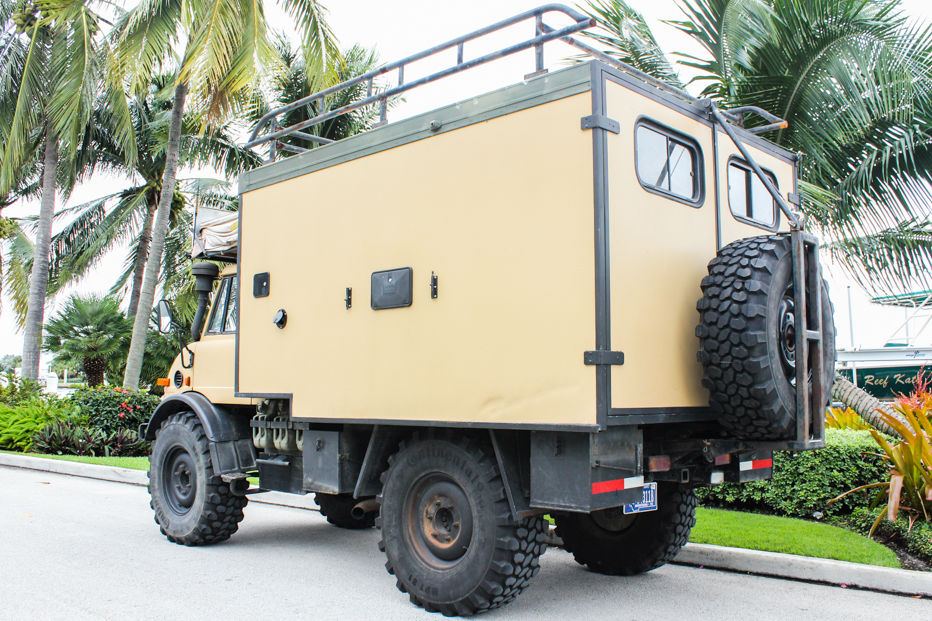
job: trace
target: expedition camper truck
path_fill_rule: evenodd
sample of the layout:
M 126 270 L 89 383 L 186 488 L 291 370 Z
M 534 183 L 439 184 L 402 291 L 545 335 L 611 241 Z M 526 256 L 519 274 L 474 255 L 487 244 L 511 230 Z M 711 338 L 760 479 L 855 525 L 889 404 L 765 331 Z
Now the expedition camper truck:
M 528 585 L 547 543 L 549 514 L 566 549 L 593 571 L 625 575 L 648 571 L 670 561 L 686 542 L 695 517 L 695 486 L 765 479 L 771 475 L 772 451 L 815 449 L 823 444 L 823 413 L 834 365 L 834 329 L 814 238 L 803 230 L 798 214 L 797 157 L 760 136 L 786 124 L 760 109 L 720 110 L 607 57 L 571 36 L 592 25 L 589 18 L 561 5 L 544 5 L 270 112 L 257 126 L 247 146 L 268 146 L 270 162 L 241 176 L 239 211 L 195 224 L 199 256 L 214 260 L 193 264 L 200 300 L 191 338 L 168 373 L 166 395 L 142 433 L 152 443 L 150 492 L 157 522 L 169 540 L 190 546 L 220 542 L 236 531 L 249 493 L 271 490 L 314 494 L 326 520 L 345 529 L 379 526 L 388 570 L 415 604 L 446 614 L 470 615 L 509 602 Z M 518 84 L 394 123 L 384 123 L 390 99 L 423 84 L 521 50 L 533 50 L 537 69 Z M 308 131 L 326 120 L 369 106 L 381 112 L 375 129 L 333 143 Z M 468 59 L 471 41 L 525 20 L 535 35 L 500 51 Z M 283 127 L 281 121 L 302 105 L 325 111 L 320 99 L 364 83 L 366 98 Z M 543 46 L 552 40 L 570 44 L 594 58 L 550 73 L 543 67 Z M 444 52 L 457 59 L 450 68 L 406 82 L 405 65 Z M 160 302 L 160 321 L 167 330 L 171 310 Z M 249 489 L 247 476 L 259 476 L 259 489 Z M 551 27 L 554 16 L 571 25 Z

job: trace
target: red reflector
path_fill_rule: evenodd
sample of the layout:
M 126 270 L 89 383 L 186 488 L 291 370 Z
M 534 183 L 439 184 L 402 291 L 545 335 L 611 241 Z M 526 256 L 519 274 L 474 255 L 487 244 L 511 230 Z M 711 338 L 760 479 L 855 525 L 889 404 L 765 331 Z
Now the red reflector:
M 623 490 L 625 488 L 624 479 L 612 480 L 592 483 L 592 493 L 595 494 L 605 493 Z
M 672 461 L 670 456 L 666 455 L 655 455 L 648 458 L 648 470 L 651 472 L 665 472 L 670 470 L 672 466 Z
M 731 454 L 726 454 L 722 455 L 716 455 L 714 458 L 714 465 L 725 465 L 731 463 Z
M 759 469 L 772 468 L 773 464 L 772 458 L 770 459 L 766 459 L 752 460 L 752 469 Z

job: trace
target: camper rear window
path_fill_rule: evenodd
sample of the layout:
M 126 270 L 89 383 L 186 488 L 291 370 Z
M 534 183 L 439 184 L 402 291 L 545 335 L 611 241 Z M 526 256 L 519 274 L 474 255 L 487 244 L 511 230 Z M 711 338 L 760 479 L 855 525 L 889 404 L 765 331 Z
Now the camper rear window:
M 730 160 L 728 168 L 728 193 L 730 210 L 735 217 L 769 229 L 775 227 L 777 214 L 775 201 L 760 178 L 755 174 L 747 164 L 739 160 Z M 773 185 L 777 187 L 776 177 L 769 171 L 763 170 Z
M 699 147 L 692 139 L 652 123 L 642 121 L 637 124 L 635 136 L 636 170 L 639 181 L 645 189 L 697 205 L 702 199 L 701 177 L 698 173 L 701 159 Z

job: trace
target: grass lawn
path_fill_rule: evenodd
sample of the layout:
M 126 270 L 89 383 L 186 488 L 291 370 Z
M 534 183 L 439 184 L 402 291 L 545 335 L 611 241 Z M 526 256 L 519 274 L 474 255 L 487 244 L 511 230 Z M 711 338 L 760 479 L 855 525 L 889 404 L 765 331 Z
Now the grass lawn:
M 894 552 L 885 546 L 855 532 L 826 524 L 790 518 L 699 507 L 697 511 L 697 521 L 690 538 L 692 542 L 792 554 L 898 568 L 900 564 Z
M 148 457 L 100 457 L 44 454 L 28 454 L 28 456 L 92 464 L 125 468 L 137 470 L 148 471 Z

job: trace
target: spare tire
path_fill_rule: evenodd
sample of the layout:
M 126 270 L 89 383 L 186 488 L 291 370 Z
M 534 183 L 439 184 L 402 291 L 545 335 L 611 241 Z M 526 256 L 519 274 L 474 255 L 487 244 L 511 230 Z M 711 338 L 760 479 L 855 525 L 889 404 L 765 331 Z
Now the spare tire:
M 723 248 L 708 266 L 708 275 L 700 283 L 703 294 L 697 305 L 701 318 L 695 334 L 701 339 L 698 359 L 703 368 L 703 385 L 710 391 L 710 405 L 721 425 L 738 438 L 754 440 L 780 440 L 794 437 L 796 420 L 795 333 L 791 240 L 788 234 L 741 239 Z M 835 356 L 835 329 L 827 285 L 822 281 L 823 393 L 819 402 L 828 404 L 834 372 Z

